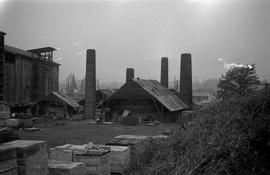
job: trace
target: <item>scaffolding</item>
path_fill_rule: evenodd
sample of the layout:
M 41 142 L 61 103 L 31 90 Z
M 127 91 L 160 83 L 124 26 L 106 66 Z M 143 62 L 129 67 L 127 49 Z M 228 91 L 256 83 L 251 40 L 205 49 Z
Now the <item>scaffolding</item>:
M 41 65 L 41 69 L 43 73 L 42 76 L 43 79 L 41 83 L 43 88 L 43 96 L 47 95 L 51 92 L 53 91 L 53 81 L 52 76 L 53 78 L 53 72 L 51 68 L 51 64 L 53 63 L 53 51 L 57 50 L 56 49 L 51 47 L 43 47 L 45 48 L 32 49 L 27 51 L 36 54 L 42 59 Z

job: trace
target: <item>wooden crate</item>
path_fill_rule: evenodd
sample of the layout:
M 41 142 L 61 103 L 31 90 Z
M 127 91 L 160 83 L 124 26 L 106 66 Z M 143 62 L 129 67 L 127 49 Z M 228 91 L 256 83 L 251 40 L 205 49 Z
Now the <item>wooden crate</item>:
M 40 141 L 20 140 L 15 140 L 17 141 L 8 142 L 1 145 L 4 148 L 14 148 L 16 149 L 17 159 L 18 171 L 18 175 L 47 175 L 48 173 L 48 160 L 47 149 L 47 145 L 45 141 Z
M 49 173 L 49 175 L 86 175 L 86 166 L 81 162 L 70 162 L 58 161 L 54 161 L 50 160 L 48 163 Z

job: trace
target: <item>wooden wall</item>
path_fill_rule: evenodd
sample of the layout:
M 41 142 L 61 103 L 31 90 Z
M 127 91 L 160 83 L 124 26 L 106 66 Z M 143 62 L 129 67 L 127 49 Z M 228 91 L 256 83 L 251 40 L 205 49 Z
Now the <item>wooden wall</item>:
M 28 103 L 37 101 L 45 96 L 44 86 L 48 86 L 48 81 L 45 81 L 44 76 L 44 68 L 42 65 L 42 61 L 35 58 L 31 58 L 20 55 L 17 55 L 7 52 L 5 54 L 5 65 L 4 67 L 6 88 L 5 89 L 5 98 L 8 103 L 12 105 L 19 103 Z M 47 93 L 58 90 L 59 68 L 57 64 L 53 63 L 49 65 L 49 75 L 48 79 L 50 79 L 51 83 L 50 87 Z

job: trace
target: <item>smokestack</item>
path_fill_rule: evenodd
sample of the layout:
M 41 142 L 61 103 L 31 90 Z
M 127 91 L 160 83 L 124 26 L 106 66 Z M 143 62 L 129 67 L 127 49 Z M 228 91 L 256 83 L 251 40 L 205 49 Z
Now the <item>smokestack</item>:
M 5 37 L 4 39 L 6 33 L 0 31 L 0 101 L 6 100 L 5 99 L 5 89 L 4 85 L 5 87 L 4 78 L 4 64 L 5 60 L 4 47 L 5 42 L 4 41 Z
M 87 50 L 86 61 L 86 69 L 85 88 L 85 109 L 84 109 L 86 118 L 90 118 L 95 119 L 96 101 L 96 59 L 95 50 L 93 49 L 89 49 Z
M 134 69 L 132 68 L 127 68 L 126 71 L 126 83 L 131 80 L 134 79 Z
M 162 85 L 168 88 L 168 58 L 166 57 L 162 57 L 161 60 L 161 79 L 160 81 Z
M 191 54 L 187 53 L 183 53 L 185 54 L 181 54 L 181 58 L 180 73 L 180 93 L 183 98 L 184 101 L 190 106 L 193 104 L 192 99 L 192 67 Z

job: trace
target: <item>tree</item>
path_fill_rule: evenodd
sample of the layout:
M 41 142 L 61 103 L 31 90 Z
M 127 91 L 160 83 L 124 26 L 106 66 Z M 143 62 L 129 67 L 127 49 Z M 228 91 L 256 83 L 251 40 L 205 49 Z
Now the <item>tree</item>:
M 227 71 L 225 77 L 223 74 L 220 80 L 219 78 L 217 97 L 217 98 L 222 99 L 227 99 L 234 96 L 243 96 L 247 95 L 251 93 L 255 90 L 253 86 L 259 83 L 260 83 L 258 76 L 256 72 L 255 64 L 251 65 L 245 65 L 232 67 Z

